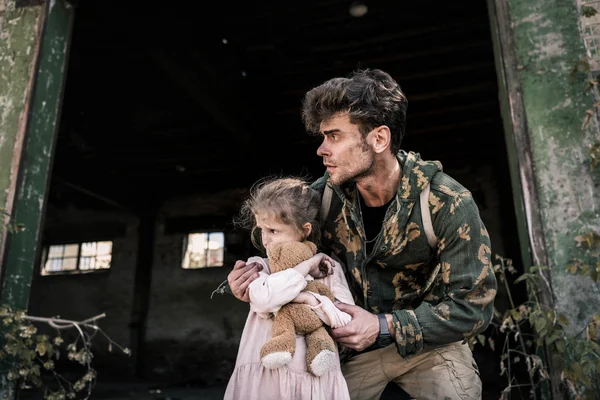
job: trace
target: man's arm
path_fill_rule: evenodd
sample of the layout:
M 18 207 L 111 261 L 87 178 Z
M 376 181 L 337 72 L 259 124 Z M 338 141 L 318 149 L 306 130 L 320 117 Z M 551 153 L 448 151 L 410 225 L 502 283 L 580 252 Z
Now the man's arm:
M 439 275 L 436 285 L 441 285 L 443 294 L 441 299 L 427 299 L 413 310 L 393 310 L 394 335 L 399 354 L 404 357 L 419 352 L 426 345 L 438 345 L 450 343 L 470 337 L 486 329 L 491 319 L 493 311 L 493 301 L 496 295 L 497 285 L 490 258 L 491 254 L 489 235 L 480 217 L 478 208 L 469 192 L 456 193 L 445 205 L 435 220 L 436 232 L 439 238 L 437 254 L 440 265 Z

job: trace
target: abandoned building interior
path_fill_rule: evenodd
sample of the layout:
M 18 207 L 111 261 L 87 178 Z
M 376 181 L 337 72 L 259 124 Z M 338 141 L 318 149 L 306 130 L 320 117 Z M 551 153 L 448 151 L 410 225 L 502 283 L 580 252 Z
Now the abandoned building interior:
M 225 384 L 232 370 L 248 306 L 227 294 L 213 293 L 230 271 L 235 261 L 257 253 L 246 234 L 231 223 L 248 188 L 259 178 L 273 174 L 293 174 L 316 180 L 325 171 L 316 151 L 320 139 L 306 134 L 299 111 L 304 92 L 334 76 L 346 76 L 355 68 L 381 68 L 397 79 L 408 99 L 407 133 L 402 147 L 443 163 L 445 171 L 472 191 L 492 240 L 492 253 L 513 259 L 519 269 L 519 249 L 488 12 L 484 1 L 459 6 L 449 1 L 410 2 L 386 1 L 359 3 L 336 0 L 280 2 L 167 2 L 154 6 L 132 1 L 113 7 L 102 1 L 77 1 L 62 108 L 43 223 L 43 241 L 30 292 L 29 311 L 32 315 L 61 317 L 78 320 L 105 313 L 99 325 L 114 341 L 133 350 L 131 357 L 108 351 L 108 343 L 99 336 L 94 344 L 94 362 L 99 382 L 138 379 L 159 383 L 208 385 Z M 474 353 L 480 367 L 485 396 L 498 399 L 500 389 L 497 356 L 492 350 L 476 347 Z

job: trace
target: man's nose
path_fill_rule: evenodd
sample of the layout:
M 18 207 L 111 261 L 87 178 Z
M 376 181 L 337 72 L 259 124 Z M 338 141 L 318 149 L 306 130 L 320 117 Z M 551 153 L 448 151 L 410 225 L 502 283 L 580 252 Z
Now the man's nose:
M 329 152 L 325 145 L 325 143 L 323 143 L 318 147 L 317 151 L 317 155 L 323 157 L 329 154 Z

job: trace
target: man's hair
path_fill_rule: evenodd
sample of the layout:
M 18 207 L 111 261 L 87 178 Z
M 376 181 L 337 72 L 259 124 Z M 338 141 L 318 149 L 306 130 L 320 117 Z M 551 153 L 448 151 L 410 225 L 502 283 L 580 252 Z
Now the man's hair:
M 319 134 L 320 124 L 340 113 L 349 113 L 350 122 L 358 125 L 363 138 L 373 129 L 382 125 L 388 126 L 391 132 L 391 151 L 395 154 L 399 151 L 405 131 L 406 121 L 407 99 L 396 81 L 387 73 L 378 69 L 355 70 L 348 78 L 339 77 L 333 78 L 308 91 L 304 97 L 302 109 L 302 118 L 306 128 L 311 134 Z
M 306 239 L 311 241 L 319 247 L 321 236 L 321 232 L 319 224 L 319 216 L 321 204 L 321 197 L 318 191 L 311 188 L 307 181 L 299 177 L 271 177 L 262 178 L 252 186 L 248 197 L 241 206 L 240 213 L 234 220 L 236 226 L 247 229 L 251 232 L 251 240 L 257 249 L 264 250 L 261 238 L 261 231 L 256 225 L 256 214 L 261 213 L 273 217 L 285 225 L 293 225 L 301 232 L 305 223 L 311 223 L 312 227 L 311 232 Z

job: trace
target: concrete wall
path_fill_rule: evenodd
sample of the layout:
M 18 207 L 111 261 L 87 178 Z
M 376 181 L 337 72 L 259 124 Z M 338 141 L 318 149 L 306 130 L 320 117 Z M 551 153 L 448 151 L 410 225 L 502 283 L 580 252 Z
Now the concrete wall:
M 236 259 L 247 259 L 250 247 L 245 235 L 238 231 L 234 232 L 230 223 L 241 201 L 243 191 L 233 191 L 185 199 L 176 199 L 165 204 L 158 225 L 155 250 L 146 342 L 147 359 L 146 374 L 157 379 L 179 382 L 191 381 L 210 384 L 217 382 L 226 382 L 233 368 L 242 329 L 249 309 L 248 305 L 227 294 L 216 294 L 211 298 L 211 294 L 227 277 Z M 184 233 L 167 233 L 169 219 L 198 216 L 197 228 L 211 229 L 216 216 L 226 223 L 225 245 L 227 249 L 223 267 L 212 267 L 203 269 L 185 270 L 181 268 Z
M 105 313 L 106 317 L 98 321 L 99 326 L 116 342 L 127 347 L 131 347 L 129 327 L 132 310 L 133 292 L 135 281 L 135 269 L 137 245 L 137 217 L 121 212 L 88 212 L 72 208 L 57 210 L 49 206 L 46 215 L 45 228 L 45 241 L 50 235 L 69 242 L 80 240 L 94 240 L 94 228 L 108 221 L 116 221 L 124 227 L 124 233 L 113 238 L 113 252 L 110 270 L 96 273 L 65 275 L 41 276 L 40 262 L 34 270 L 30 298 L 29 314 L 44 317 L 58 316 L 71 320 L 81 320 Z M 132 374 L 134 362 L 118 352 L 108 355 L 108 342 L 99 335 L 94 341 L 95 364 L 112 364 L 115 373 Z M 75 338 L 76 332 L 70 331 L 65 338 Z
M 143 375 L 156 381 L 213 383 L 227 380 L 232 370 L 242 329 L 249 307 L 229 295 L 216 294 L 211 298 L 212 293 L 226 277 L 236 259 L 249 257 L 250 249 L 247 239 L 226 225 L 225 250 L 225 267 L 185 270 L 181 268 L 182 247 L 185 233 L 167 232 L 170 219 L 187 216 L 194 218 L 197 229 L 211 228 L 217 214 L 223 222 L 232 219 L 223 212 L 231 212 L 239 199 L 239 192 L 172 201 L 164 206 L 158 217 L 147 325 L 146 342 L 143 347 L 146 363 Z M 113 256 L 110 270 L 85 274 L 42 276 L 38 265 L 32 284 L 29 313 L 33 315 L 48 317 L 58 315 L 67 319 L 80 320 L 106 312 L 106 317 L 99 321 L 100 327 L 121 346 L 132 347 L 131 326 L 138 239 L 138 218 L 130 213 L 119 211 L 95 211 L 70 208 L 57 209 L 49 206 L 45 223 L 45 240 L 94 240 L 94 228 L 112 223 L 124 227 L 124 233 L 113 237 Z M 107 341 L 99 336 L 94 341 L 94 364 L 104 379 L 132 378 L 136 361 L 115 350 L 109 354 Z M 206 226 L 202 226 L 205 216 Z

